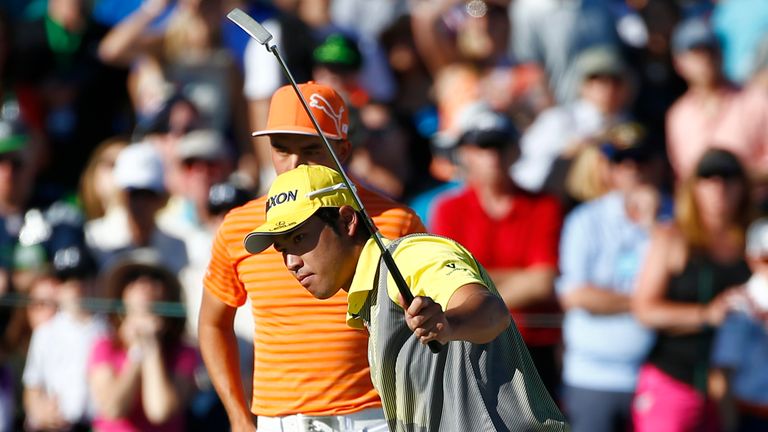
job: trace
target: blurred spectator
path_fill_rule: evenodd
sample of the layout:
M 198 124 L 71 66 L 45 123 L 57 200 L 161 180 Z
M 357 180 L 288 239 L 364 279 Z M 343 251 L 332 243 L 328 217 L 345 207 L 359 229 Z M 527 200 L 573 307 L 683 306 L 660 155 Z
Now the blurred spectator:
M 359 83 L 359 73 L 363 65 L 363 58 L 355 40 L 341 33 L 332 33 L 323 40 L 313 51 L 313 58 L 314 64 L 312 74 L 315 81 L 332 87 L 337 90 L 349 105 L 358 109 L 368 102 L 370 97 L 366 90 Z
M 22 390 L 21 376 L 33 329 L 37 328 L 55 315 L 57 308 L 57 285 L 51 274 L 36 274 L 36 279 L 32 281 L 25 297 L 27 301 L 10 310 L 10 320 L 2 329 L 0 344 L 0 431 L 6 432 L 21 429 L 23 421 L 21 414 L 21 398 Z M 5 299 L 12 299 L 15 297 L 5 297 Z
M 231 210 L 241 206 L 255 197 L 252 193 L 233 182 L 228 181 L 214 184 L 210 187 L 207 202 L 207 216 L 203 229 L 196 234 L 189 244 L 191 248 L 194 263 L 204 263 L 200 265 L 192 265 L 184 272 L 183 287 L 183 298 L 185 307 L 187 311 L 187 332 L 196 338 L 198 318 L 202 293 L 202 282 L 210 255 L 212 242 L 218 229 L 226 214 Z M 253 332 L 253 321 L 250 315 L 250 300 L 247 300 L 247 305 L 238 309 L 235 321 L 236 334 L 242 339 L 241 345 L 248 345 L 250 349 L 244 350 L 243 355 L 251 356 L 250 361 L 245 363 L 241 362 L 241 367 L 248 369 L 252 368 L 252 357 L 253 353 L 251 343 Z M 252 374 L 244 374 L 244 385 L 248 385 Z
M 432 82 L 426 67 L 415 45 L 410 15 L 402 15 L 382 31 L 379 40 L 388 58 L 388 64 L 392 71 L 396 85 L 396 92 L 392 102 L 394 106 L 403 111 L 412 115 L 419 113 L 429 101 L 429 92 Z M 433 131 L 424 131 L 422 135 L 431 136 Z
M 712 24 L 722 45 L 723 65 L 724 73 L 731 81 L 741 84 L 746 82 L 754 69 L 758 44 L 763 37 L 768 34 L 768 10 L 760 0 L 722 0 L 714 2 L 715 6 L 712 12 Z
M 494 112 L 485 104 L 478 103 L 465 107 L 459 115 L 458 128 L 462 133 L 454 144 L 459 168 L 466 186 L 436 197 L 435 207 L 429 223 L 430 232 L 449 237 L 463 244 L 488 271 L 516 322 L 541 377 L 550 394 L 556 399 L 560 371 L 557 365 L 556 352 L 560 342 L 560 330 L 546 326 L 545 320 L 536 320 L 537 314 L 557 313 L 558 309 L 554 298 L 554 279 L 557 268 L 557 247 L 562 219 L 559 203 L 552 197 L 531 194 L 518 190 L 508 175 L 508 169 L 520 153 L 517 144 L 518 134 L 507 117 Z
M 96 293 L 96 267 L 85 246 L 71 246 L 55 251 L 52 262 L 53 271 L 58 285 L 58 301 L 59 309 L 55 316 L 38 327 L 33 332 L 23 374 L 24 394 L 24 405 L 26 416 L 26 429 L 32 431 L 62 430 L 71 431 L 89 430 L 92 413 L 86 378 L 86 364 L 94 341 L 106 332 L 106 322 L 99 316 L 92 315 L 84 301 L 91 301 Z
M 731 127 L 718 129 L 711 139 L 717 146 L 730 149 L 738 155 L 748 171 L 755 184 L 755 195 L 757 202 L 763 206 L 763 211 L 768 210 L 768 153 L 768 84 L 768 32 L 756 57 L 755 70 L 734 101 L 733 107 L 728 113 L 728 123 Z
M 488 70 L 481 78 L 479 84 L 479 92 L 480 98 L 488 102 L 494 109 L 509 115 L 517 127 L 522 130 L 526 129 L 542 111 L 552 106 L 553 101 L 547 86 L 545 75 L 540 67 L 532 63 L 516 65 L 501 65 Z
M 228 211 L 243 205 L 255 197 L 252 193 L 231 181 L 213 184 L 209 191 L 203 229 L 194 233 L 186 240 L 190 248 L 192 262 L 201 263 L 201 265 L 190 265 L 182 274 L 182 299 L 187 318 L 186 333 L 197 341 L 199 315 L 203 289 L 201 282 L 207 269 L 206 263 L 210 260 L 211 244 L 220 225 Z M 209 380 L 199 380 L 200 390 L 191 400 L 190 421 L 195 422 L 194 426 L 188 426 L 188 431 L 196 430 L 203 431 L 220 429 L 229 425 L 224 407 Z M 237 310 L 234 320 L 234 328 L 237 339 L 241 381 L 246 395 L 252 391 L 253 366 L 254 357 L 252 338 L 254 331 L 254 324 L 251 314 L 252 306 L 249 298 L 245 304 Z
M 476 2 L 476 9 L 464 1 L 454 0 L 442 0 L 434 2 L 416 2 L 412 4 L 411 10 L 412 30 L 417 50 L 434 78 L 447 66 L 456 63 L 468 63 L 480 69 L 492 67 L 510 62 L 508 50 L 510 31 L 510 23 L 507 14 L 509 4 L 508 0 L 493 0 Z
M 108 297 L 124 307 L 121 313 L 109 314 L 115 331 L 109 336 L 96 341 L 88 362 L 88 382 L 95 404 L 94 429 L 102 431 L 134 430 L 149 431 L 185 431 L 184 411 L 195 387 L 194 373 L 199 361 L 196 351 L 182 342 L 184 323 L 183 313 L 171 306 L 180 301 L 180 284 L 174 275 L 168 271 L 155 251 L 141 249 L 128 252 L 120 257 L 105 275 Z
M 768 219 L 762 218 L 751 224 L 747 233 L 746 246 L 746 256 L 752 275 L 746 283 L 729 292 L 728 298 L 729 312 L 717 333 L 713 348 L 712 359 L 713 366 L 723 371 L 725 380 L 722 386 L 714 389 L 721 398 L 725 398 L 727 403 L 733 403 L 738 414 L 736 430 L 740 432 L 754 432 L 768 430 L 768 394 L 764 391 L 768 385 L 768 376 L 765 365 L 768 360 Z
M 511 175 L 522 188 L 531 191 L 549 191 L 560 197 L 564 197 L 564 180 L 571 160 L 580 148 L 590 145 L 599 136 L 616 124 L 626 120 L 628 116 L 627 108 L 631 98 L 632 88 L 630 72 L 620 53 L 611 47 L 601 46 L 591 48 L 580 53 L 576 60 L 574 67 L 578 70 L 580 79 L 580 98 L 572 103 L 551 108 L 541 113 L 521 138 L 521 157 L 511 170 Z
M 178 191 L 170 196 L 169 201 L 160 214 L 158 222 L 164 230 L 175 235 L 181 239 L 189 229 L 200 230 L 207 224 L 208 211 L 208 194 L 212 185 L 226 180 L 233 171 L 233 159 L 223 135 L 213 129 L 201 129 L 192 131 L 182 136 L 175 145 L 172 163 L 178 164 Z
M 144 247 L 155 249 L 160 255 L 164 263 L 174 274 L 178 274 L 189 262 L 184 242 L 159 228 L 156 223 L 156 214 L 167 202 L 167 193 L 164 185 L 163 164 L 157 151 L 149 143 L 136 143 L 128 146 L 119 153 L 115 162 L 114 173 L 115 182 L 120 189 L 126 204 L 126 212 L 123 218 L 117 215 L 108 220 L 102 220 L 99 231 L 91 230 L 88 244 L 94 251 L 98 261 L 102 267 L 109 265 L 110 261 L 123 251 Z
M 126 69 L 106 66 L 96 57 L 96 47 L 108 29 L 91 20 L 87 2 L 83 0 L 49 0 L 44 16 L 30 21 L 21 21 L 16 28 L 13 53 L 13 88 L 20 105 L 23 118 L 33 130 L 42 131 L 48 144 L 46 169 L 41 172 L 40 180 L 48 189 L 54 200 L 74 189 L 87 156 L 100 141 L 127 128 L 129 111 L 125 83 Z
M 185 242 L 189 262 L 178 275 L 182 288 L 181 298 L 187 315 L 186 333 L 196 340 L 199 309 L 202 292 L 202 282 L 206 266 L 210 258 L 210 246 L 213 240 L 215 231 L 218 226 L 214 220 L 218 216 L 209 212 L 209 196 L 212 185 L 226 181 L 233 170 L 233 158 L 224 136 L 214 129 L 197 129 L 182 135 L 174 146 L 172 163 L 178 164 L 178 193 L 171 195 L 167 205 L 161 210 L 157 217 L 158 227 L 163 231 Z M 208 386 L 194 396 L 191 402 L 192 409 L 190 413 L 196 430 L 210 430 L 222 428 L 226 421 L 223 406 L 217 403 L 218 399 L 212 387 Z M 243 351 L 246 356 L 252 355 L 252 348 L 249 344 Z M 244 321 L 248 321 L 247 311 L 243 311 Z M 246 366 L 252 366 L 252 357 L 247 357 L 250 361 Z
M 28 301 L 26 308 L 17 310 L 20 312 L 9 326 L 8 335 L 10 341 L 9 345 L 16 349 L 26 353 L 31 335 L 33 331 L 49 320 L 54 317 L 58 309 L 59 286 L 54 276 L 49 272 L 36 274 L 27 291 Z
M 576 207 L 566 218 L 560 242 L 560 276 L 557 282 L 557 291 L 561 305 L 566 312 L 563 328 L 565 350 L 563 360 L 564 401 L 565 411 L 574 432 L 622 432 L 631 430 L 631 407 L 638 371 L 653 342 L 653 333 L 639 324 L 630 313 L 630 305 L 637 277 L 647 246 L 650 228 L 659 213 L 660 195 L 651 182 L 652 167 L 649 163 L 653 155 L 650 146 L 639 132 L 626 138 L 617 133 L 596 145 L 596 157 L 583 169 L 594 173 L 604 184 L 604 192 Z
M 26 208 L 31 183 L 27 175 L 29 155 L 27 144 L 28 137 L 22 132 L 18 123 L 0 120 L 0 295 L 9 291 L 9 272 L 12 266 L 14 251 L 23 222 L 23 215 Z
M 393 80 L 384 55 L 375 36 L 368 33 L 360 33 L 356 31 L 356 27 L 344 26 L 333 20 L 332 6 L 333 0 L 296 0 L 292 9 L 275 1 L 278 6 L 292 11 L 305 23 L 310 27 L 315 42 L 319 44 L 332 34 L 343 33 L 356 42 L 363 58 L 360 73 L 360 84 L 373 99 L 380 101 L 390 101 L 393 94 Z M 390 3 L 390 11 L 398 6 Z M 370 8 L 367 13 L 373 12 Z
M 721 54 L 717 39 L 708 21 L 703 18 L 691 18 L 678 24 L 671 40 L 675 68 L 688 85 L 688 89 L 684 95 L 674 103 L 667 113 L 667 154 L 676 178 L 681 181 L 692 175 L 696 163 L 707 148 L 721 144 L 717 137 L 737 133 L 742 120 L 731 114 L 737 101 L 738 90 L 725 79 L 721 69 Z M 739 147 L 747 144 L 739 142 L 731 149 L 740 155 Z
M 673 64 L 670 43 L 672 33 L 680 18 L 682 6 L 679 1 L 671 0 L 662 1 L 634 1 L 624 2 L 627 8 L 635 9 L 633 13 L 640 17 L 645 34 L 645 40 L 638 44 L 627 44 L 625 51 L 637 79 L 637 87 L 636 96 L 632 108 L 637 120 L 646 127 L 650 143 L 654 146 L 659 146 L 658 150 L 663 150 L 665 143 L 665 115 L 669 108 L 686 90 L 686 83 L 675 71 Z
M 717 411 L 707 392 L 709 368 L 709 355 L 714 334 L 713 327 L 719 325 L 725 316 L 727 306 L 722 294 L 728 287 L 745 282 L 749 276 L 749 270 L 744 260 L 744 234 L 752 212 L 748 177 L 736 156 L 725 150 L 711 149 L 706 151 L 697 164 L 693 175 L 681 184 L 676 192 L 675 222 L 663 225 L 654 230 L 638 282 L 637 292 L 633 299 L 633 309 L 640 322 L 657 331 L 657 339 L 639 375 L 633 413 L 635 431 L 642 432 L 669 429 L 684 431 L 717 431 L 719 426 Z
M 438 120 L 434 102 L 431 98 L 432 81 L 426 68 L 414 45 L 410 16 L 402 15 L 382 32 L 379 39 L 386 56 L 395 81 L 395 93 L 389 107 L 391 113 L 408 135 L 410 143 L 407 156 L 410 166 L 410 181 L 406 183 L 402 197 L 404 201 L 435 185 L 435 180 L 429 171 L 432 156 L 429 145 L 429 139 L 437 132 Z
M 163 163 L 164 171 L 164 181 L 167 192 L 172 196 L 184 194 L 184 183 L 182 167 L 177 155 L 178 144 L 184 135 L 201 127 L 201 114 L 196 104 L 191 100 L 178 92 L 172 92 L 171 94 L 163 96 L 160 106 L 149 112 L 146 118 L 137 124 L 131 140 L 149 143 L 158 151 Z M 146 90 L 150 94 L 154 94 L 151 88 Z
M 503 0 L 485 2 L 481 1 L 469 3 L 455 0 L 444 0 L 435 2 L 418 2 L 413 5 L 411 15 L 411 33 L 417 52 L 433 79 L 433 98 L 437 108 L 437 130 L 442 133 L 455 133 L 458 114 L 465 105 L 485 96 L 484 100 L 493 103 L 493 109 L 504 111 L 508 108 L 503 95 L 511 89 L 508 83 L 498 79 L 500 70 L 516 71 L 518 65 L 513 65 L 507 49 L 509 41 L 510 24 L 507 16 L 508 2 Z M 430 168 L 431 174 L 440 181 L 449 181 L 453 176 L 451 167 L 446 163 L 440 151 L 434 153 Z M 497 88 L 495 92 L 481 93 L 481 82 L 487 75 Z M 508 98 L 513 97 L 514 91 L 510 91 Z M 518 79 L 515 85 L 521 84 Z
M 129 87 L 132 91 L 134 106 L 142 118 L 152 118 L 164 108 L 170 109 L 167 102 L 162 106 L 163 102 L 174 95 L 182 97 L 194 105 L 200 127 L 212 128 L 228 135 L 241 151 L 249 151 L 247 117 L 242 91 L 242 76 L 231 51 L 224 48 L 222 41 L 223 2 L 219 0 L 183 0 L 179 1 L 151 0 L 146 2 L 113 28 L 105 37 L 99 47 L 99 57 L 110 63 L 132 65 Z
M 513 32 L 512 37 L 512 51 L 517 61 L 537 63 L 543 67 L 549 77 L 550 88 L 559 104 L 569 103 L 579 98 L 583 73 L 578 67 L 577 57 L 585 50 L 593 46 L 609 46 L 618 50 L 619 44 L 615 19 L 611 13 L 612 0 L 517 0 L 512 3 L 510 11 Z
M 353 152 L 349 165 L 350 172 L 362 183 L 394 199 L 400 199 L 411 177 L 411 157 L 402 157 L 410 154 L 410 138 L 391 110 L 389 106 L 379 101 L 371 100 L 371 96 L 359 81 L 363 60 L 362 54 L 353 39 L 340 33 L 332 33 L 313 52 L 314 61 L 313 78 L 318 83 L 327 85 L 336 89 L 347 102 L 351 125 L 349 133 L 353 144 Z
M 353 30 L 363 37 L 376 39 L 395 21 L 404 14 L 408 13 L 409 0 L 330 0 L 330 6 L 331 20 L 342 28 Z
M 99 144 L 90 156 L 80 179 L 80 190 L 79 196 L 86 220 L 86 231 L 88 231 L 90 221 L 101 220 L 124 206 L 120 199 L 121 195 L 113 175 L 114 166 L 119 152 L 129 144 L 127 137 L 117 136 L 106 140 Z
M 438 180 L 443 181 L 450 181 L 456 177 L 455 166 L 450 163 L 450 151 L 446 152 L 440 137 L 447 136 L 452 136 L 454 140 L 461 132 L 459 128 L 459 113 L 468 105 L 478 101 L 480 95 L 479 91 L 480 73 L 477 69 L 467 63 L 455 63 L 443 67 L 434 78 L 433 92 L 437 111 L 437 133 L 431 137 L 432 151 L 432 159 L 430 167 L 430 174 Z
M 205 268 L 210 258 L 210 246 L 222 214 L 218 213 L 210 213 L 210 197 L 212 186 L 226 182 L 232 170 L 232 160 L 223 136 L 214 130 L 202 129 L 188 133 L 180 138 L 176 150 L 176 157 L 181 167 L 182 193 L 171 197 L 168 204 L 158 215 L 158 225 L 163 231 L 185 241 L 189 263 L 179 275 L 183 290 L 182 297 L 188 312 L 188 330 L 191 335 L 197 335 L 197 318 L 202 290 L 201 283 Z M 225 212 L 223 203 L 215 211 Z M 229 200 L 234 200 L 236 196 L 230 196 Z M 236 203 L 229 203 L 234 207 Z
M 83 229 L 83 218 L 78 208 L 73 204 L 62 201 L 57 201 L 45 209 L 31 208 L 24 213 L 23 224 L 18 235 L 18 242 L 14 250 L 14 262 L 12 278 L 13 287 L 17 292 L 24 293 L 29 292 L 30 283 L 42 273 L 47 273 L 57 250 L 70 246 L 82 244 L 84 240 Z

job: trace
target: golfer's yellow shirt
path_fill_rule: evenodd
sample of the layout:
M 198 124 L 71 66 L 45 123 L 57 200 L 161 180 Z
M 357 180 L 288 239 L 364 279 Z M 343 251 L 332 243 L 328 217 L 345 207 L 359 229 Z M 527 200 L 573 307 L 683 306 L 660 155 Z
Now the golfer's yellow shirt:
M 517 328 L 512 324 L 490 342 L 482 344 L 459 340 L 447 342 L 439 353 L 433 353 L 412 335 L 399 302 L 399 293 L 389 271 L 380 261 L 380 251 L 372 240 L 364 246 L 349 292 L 347 323 L 353 327 L 367 327 L 369 335 L 368 356 L 372 380 L 381 398 L 389 429 L 393 431 L 427 432 L 436 431 L 568 431 L 568 425 L 543 385 Z M 451 297 L 459 288 L 471 283 L 481 284 L 494 294 L 498 293 L 484 270 L 466 249 L 450 239 L 427 234 L 413 234 L 395 241 L 389 249 L 413 295 L 431 297 L 446 310 Z
M 485 273 L 479 269 L 476 261 L 471 259 L 471 254 L 460 245 L 449 239 L 437 236 L 420 236 L 403 239 L 392 255 L 401 273 L 414 296 L 429 296 L 445 310 L 451 297 L 460 287 L 472 283 L 480 284 L 487 287 L 492 286 Z M 374 287 L 376 272 L 380 263 L 381 252 L 372 238 L 364 246 L 357 265 L 355 275 L 348 294 L 348 307 L 347 322 L 350 327 L 363 328 L 363 321 L 357 316 L 364 304 L 369 293 Z M 399 304 L 399 291 L 390 273 L 388 283 L 388 295 L 394 302 Z M 385 246 L 392 242 L 387 239 L 383 239 Z

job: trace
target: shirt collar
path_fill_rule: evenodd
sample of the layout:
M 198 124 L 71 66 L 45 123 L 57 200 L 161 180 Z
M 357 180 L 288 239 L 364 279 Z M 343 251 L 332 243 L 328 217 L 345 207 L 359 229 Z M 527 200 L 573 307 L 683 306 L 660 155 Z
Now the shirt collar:
M 376 244 L 375 240 L 371 237 L 364 246 L 359 257 L 354 276 L 349 289 L 347 297 L 348 301 L 348 309 L 347 324 L 353 327 L 360 328 L 361 326 L 358 316 L 373 286 L 381 255 L 381 252 Z M 385 247 L 391 243 L 390 239 L 382 238 Z

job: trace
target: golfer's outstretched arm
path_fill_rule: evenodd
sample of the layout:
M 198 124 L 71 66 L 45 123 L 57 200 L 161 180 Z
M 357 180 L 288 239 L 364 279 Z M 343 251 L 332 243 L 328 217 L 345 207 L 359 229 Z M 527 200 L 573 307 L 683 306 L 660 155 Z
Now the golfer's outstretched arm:
M 199 340 L 201 353 L 209 375 L 216 390 L 227 412 L 231 426 L 231 431 L 255 431 L 252 415 L 246 404 L 240 374 L 238 347 L 233 327 L 234 317 L 237 309 L 222 302 L 204 289 L 200 312 L 198 328 Z
M 428 297 L 416 297 L 406 311 L 406 322 L 416 336 L 420 338 L 422 343 L 426 343 L 432 340 L 437 340 L 443 344 L 453 340 L 462 340 L 480 344 L 490 342 L 509 326 L 511 318 L 505 304 L 499 297 L 494 295 L 484 286 L 472 283 L 462 286 L 452 296 L 444 313 L 441 306 Z

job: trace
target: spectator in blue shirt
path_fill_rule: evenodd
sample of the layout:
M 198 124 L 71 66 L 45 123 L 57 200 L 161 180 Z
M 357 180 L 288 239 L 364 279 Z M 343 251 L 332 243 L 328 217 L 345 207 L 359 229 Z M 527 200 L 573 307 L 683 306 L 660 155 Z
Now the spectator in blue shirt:
M 731 310 L 717 332 L 712 354 L 712 365 L 724 374 L 726 386 L 711 388 L 722 397 L 727 391 L 731 396 L 738 414 L 738 432 L 768 431 L 768 370 L 765 366 L 768 362 L 768 218 L 762 218 L 752 223 L 747 234 L 747 261 L 753 273 L 750 279 L 743 285 L 733 290 L 728 297 Z
M 630 302 L 636 277 L 648 244 L 649 230 L 659 212 L 659 193 L 650 183 L 651 153 L 638 134 L 629 141 L 620 139 L 621 133 L 593 147 L 596 155 L 588 171 L 601 179 L 607 192 L 576 207 L 566 218 L 560 245 L 561 274 L 556 286 L 558 297 L 566 313 L 563 328 L 564 345 L 563 372 L 565 410 L 574 432 L 594 432 L 627 431 L 631 419 L 631 406 L 638 370 L 652 344 L 654 333 L 639 324 L 630 313 Z

